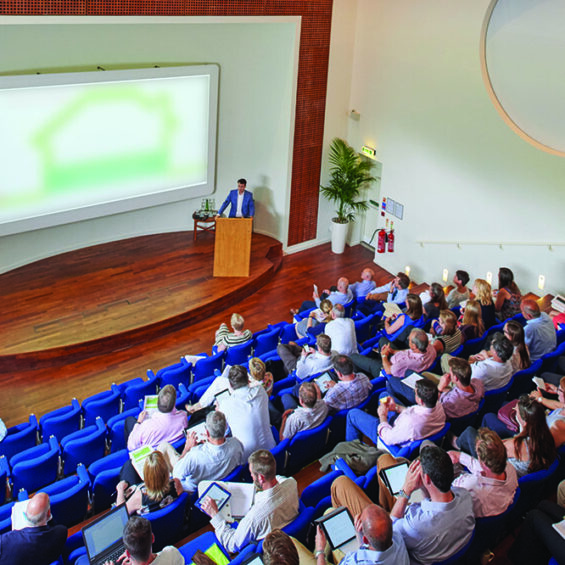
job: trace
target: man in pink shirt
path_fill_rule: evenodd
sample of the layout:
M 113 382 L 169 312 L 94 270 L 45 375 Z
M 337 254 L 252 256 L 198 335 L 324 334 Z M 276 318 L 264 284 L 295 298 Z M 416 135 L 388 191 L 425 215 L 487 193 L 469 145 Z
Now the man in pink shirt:
M 348 413 L 346 423 L 346 440 L 351 441 L 359 438 L 361 434 L 371 439 L 374 443 L 386 448 L 382 443 L 389 445 L 403 445 L 413 441 L 428 437 L 442 430 L 445 424 L 445 414 L 442 406 L 438 401 L 438 395 L 437 385 L 428 379 L 421 379 L 416 382 L 416 405 L 406 408 L 396 404 L 392 398 L 388 397 L 379 405 L 377 418 L 357 409 L 353 409 Z M 390 412 L 398 414 L 393 421 L 389 424 L 388 417 Z
M 375 378 L 379 376 L 382 370 L 389 375 L 396 377 L 404 377 L 407 371 L 411 370 L 419 373 L 426 370 L 434 363 L 437 353 L 432 344 L 430 344 L 426 333 L 420 329 L 413 329 L 409 336 L 409 348 L 405 350 L 396 350 L 388 343 L 382 345 L 379 356 L 371 357 L 358 354 L 352 354 L 351 357 L 357 369 Z
M 143 410 L 136 419 L 128 416 L 125 423 L 125 430 L 128 450 L 132 451 L 142 446 L 151 446 L 154 450 L 162 442 L 173 443 L 182 437 L 184 430 L 187 426 L 187 412 L 176 410 L 176 389 L 171 385 L 167 385 L 158 393 L 158 409 L 150 412 Z
M 474 513 L 476 518 L 499 515 L 505 511 L 513 501 L 518 484 L 515 468 L 507 460 L 507 453 L 503 442 L 495 432 L 487 428 L 480 428 L 477 435 L 476 449 L 478 460 L 462 452 L 452 451 L 448 453 L 454 465 L 459 463 L 468 469 L 468 472 L 463 473 L 454 480 L 453 486 L 460 487 L 470 491 L 472 496 Z

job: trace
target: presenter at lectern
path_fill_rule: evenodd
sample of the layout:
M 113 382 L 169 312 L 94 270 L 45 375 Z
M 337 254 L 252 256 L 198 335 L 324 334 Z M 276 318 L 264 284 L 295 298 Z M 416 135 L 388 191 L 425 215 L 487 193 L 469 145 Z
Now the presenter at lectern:
M 218 212 L 219 217 L 229 205 L 230 207 L 229 218 L 243 217 L 248 218 L 253 217 L 255 212 L 254 202 L 252 193 L 246 190 L 245 191 L 247 182 L 243 177 L 237 181 L 238 188 L 230 191 L 227 198 L 221 206 Z

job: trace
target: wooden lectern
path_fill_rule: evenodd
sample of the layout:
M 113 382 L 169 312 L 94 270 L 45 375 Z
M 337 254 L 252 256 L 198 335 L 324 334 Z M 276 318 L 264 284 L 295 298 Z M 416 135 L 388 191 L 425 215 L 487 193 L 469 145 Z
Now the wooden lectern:
M 248 277 L 249 273 L 252 231 L 253 218 L 216 218 L 215 244 L 214 267 L 213 273 L 214 277 Z

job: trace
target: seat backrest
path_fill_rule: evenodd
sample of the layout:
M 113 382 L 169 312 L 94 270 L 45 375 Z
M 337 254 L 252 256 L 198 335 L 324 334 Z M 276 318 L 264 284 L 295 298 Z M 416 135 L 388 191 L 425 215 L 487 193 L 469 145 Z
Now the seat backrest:
M 251 339 L 250 341 L 242 344 L 229 347 L 226 354 L 225 363 L 232 366 L 235 365 L 240 365 L 246 363 L 251 352 L 253 343 Z
M 268 352 L 276 350 L 277 345 L 279 340 L 280 328 L 275 328 L 270 331 L 259 335 L 255 338 L 254 345 L 254 356 L 262 355 Z
M 298 432 L 290 441 L 288 448 L 287 468 L 286 472 L 290 474 L 294 474 L 306 465 L 314 461 L 325 452 L 328 439 L 329 428 L 333 418 L 330 416 L 320 425 L 314 428 Z
M 117 415 L 121 410 L 121 395 L 119 389 L 113 389 L 99 393 L 83 400 L 82 405 L 84 416 L 84 422 L 85 426 L 93 425 L 99 416 L 105 423 L 113 416 Z
M 192 374 L 192 364 L 187 362 L 184 358 L 180 362 L 172 366 L 164 368 L 158 371 L 157 376 L 161 388 L 169 384 L 173 385 L 177 390 L 181 382 L 187 387 L 190 385 Z M 148 378 L 149 376 L 149 370 L 148 372 Z
M 55 437 L 50 437 L 48 443 L 40 444 L 12 457 L 10 463 L 12 470 L 11 477 L 13 485 L 13 492 L 18 492 L 21 488 L 25 489 L 29 492 L 33 492 L 53 482 L 57 479 L 59 464 L 59 447 Z
M 52 434 L 59 442 L 65 436 L 80 429 L 82 412 L 80 405 L 77 399 L 73 398 L 71 404 L 46 414 L 40 420 L 40 426 L 43 439 L 45 442 Z
M 107 430 L 105 425 L 100 418 L 97 418 L 95 425 L 87 427 L 71 434 L 62 439 L 61 443 L 63 464 L 63 473 L 67 475 L 74 473 L 79 462 L 87 466 L 104 456 Z
M 157 552 L 167 545 L 171 545 L 180 541 L 184 524 L 185 512 L 185 508 L 188 496 L 187 492 L 182 492 L 178 498 L 168 505 L 157 511 L 144 514 L 144 517 L 150 520 L 155 540 L 153 546 L 153 551 Z
M 222 371 L 223 361 L 225 357 L 225 351 L 221 351 L 214 355 L 202 358 L 197 361 L 193 368 L 193 383 L 199 380 L 213 375 L 216 369 Z
M 98 513 L 110 507 L 115 500 L 114 495 L 116 487 L 119 481 L 120 471 L 123 465 L 129 458 L 128 451 L 125 449 L 109 455 L 92 463 L 88 469 L 92 484 L 93 503 L 94 513 Z
M 146 395 L 155 395 L 157 391 L 158 381 L 157 377 L 154 375 L 147 380 L 125 387 L 122 393 L 123 409 L 126 410 L 137 407 L 140 400 L 143 400 Z
M 36 445 L 37 441 L 38 423 L 35 414 L 30 414 L 29 422 L 25 422 L 8 428 L 7 434 L 0 444 L 0 455 L 5 455 L 8 460 L 18 453 L 28 449 Z

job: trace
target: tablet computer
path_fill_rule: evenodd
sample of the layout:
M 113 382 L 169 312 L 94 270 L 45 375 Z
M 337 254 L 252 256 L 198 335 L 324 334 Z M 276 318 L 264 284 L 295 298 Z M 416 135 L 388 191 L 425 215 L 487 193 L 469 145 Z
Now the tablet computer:
M 207 435 L 206 422 L 201 420 L 197 423 L 191 426 L 189 425 L 184 431 L 186 437 L 188 437 L 193 431 L 196 435 L 198 442 L 202 442 L 207 439 Z
M 195 503 L 195 506 L 202 510 L 201 505 L 202 501 L 207 497 L 209 497 L 216 502 L 218 510 L 222 509 L 228 501 L 231 496 L 230 492 L 215 482 L 212 482 L 208 487 L 198 499 Z
M 391 493 L 395 496 L 402 490 L 409 467 L 408 463 L 405 462 L 380 470 L 379 475 Z
M 241 565 L 262 565 L 265 563 L 264 562 L 261 555 L 259 554 L 252 554 L 243 560 Z
M 315 520 L 315 523 L 321 526 L 332 549 L 332 550 L 339 549 L 345 553 L 359 548 L 359 544 L 353 520 L 348 509 L 343 506 Z
M 231 396 L 229 389 L 225 389 L 219 392 L 214 395 L 217 402 L 220 404 L 222 401 Z
M 336 381 L 332 377 L 331 373 L 326 372 L 319 376 L 314 379 L 314 381 L 319 387 L 322 395 L 324 395 L 328 390 L 330 386 L 329 383 Z

